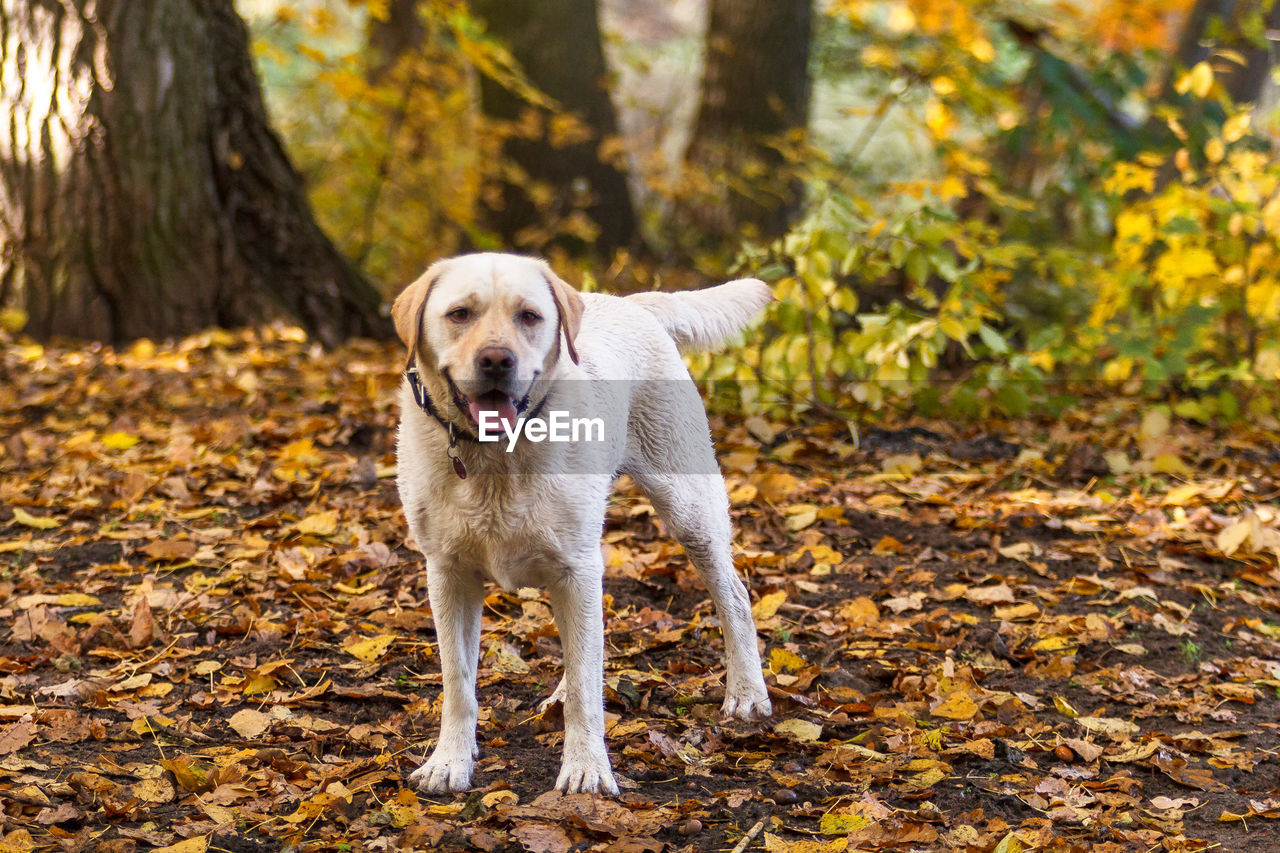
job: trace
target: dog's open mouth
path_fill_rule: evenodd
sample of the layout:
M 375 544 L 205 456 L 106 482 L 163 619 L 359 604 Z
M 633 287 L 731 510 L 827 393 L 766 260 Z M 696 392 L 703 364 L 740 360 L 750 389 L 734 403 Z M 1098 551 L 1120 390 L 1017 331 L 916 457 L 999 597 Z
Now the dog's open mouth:
M 473 424 L 479 427 L 483 424 L 491 429 L 495 426 L 494 415 L 507 431 L 514 429 L 519 411 L 519 404 L 504 392 L 495 389 L 483 393 L 473 398 L 464 398 L 465 404 L 464 408 Z

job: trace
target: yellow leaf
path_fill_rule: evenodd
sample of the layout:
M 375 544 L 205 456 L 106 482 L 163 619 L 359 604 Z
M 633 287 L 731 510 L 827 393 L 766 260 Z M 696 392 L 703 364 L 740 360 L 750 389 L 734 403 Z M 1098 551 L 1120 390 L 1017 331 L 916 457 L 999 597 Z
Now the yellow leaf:
M 1229 556 L 1233 554 L 1249 539 L 1253 525 L 1253 515 L 1246 516 L 1223 528 L 1219 533 L 1216 539 L 1216 545 L 1223 554 Z
M 791 718 L 779 722 L 774 728 L 775 733 L 791 737 L 801 742 L 815 742 L 821 737 L 822 727 L 816 723 L 796 718 Z
M 1187 476 L 1193 473 L 1189 467 L 1175 454 L 1166 453 L 1157 455 L 1152 462 L 1152 470 L 1157 473 L 1181 476 Z
M 903 550 L 905 546 L 900 541 L 893 537 L 886 535 L 879 540 L 872 548 L 872 553 L 877 554 L 888 554 L 897 553 Z
M 1032 602 L 1024 602 L 996 608 L 993 612 L 997 619 L 1008 621 L 1014 621 L 1038 618 L 1041 610 Z
M 279 686 L 279 681 L 270 675 L 262 674 L 255 674 L 245 682 L 242 688 L 242 692 L 247 695 L 255 695 L 263 693 L 267 693 Z
M 766 620 L 773 617 L 777 612 L 782 603 L 786 601 L 787 596 L 785 590 L 780 590 L 762 596 L 752 609 L 752 614 L 756 620 Z
M 333 590 L 349 595 L 361 595 L 370 591 L 376 588 L 376 584 L 369 583 L 358 586 L 352 586 L 342 582 L 334 583 Z
M 801 483 L 795 476 L 784 472 L 772 472 L 759 476 L 753 477 L 753 482 L 761 497 L 766 501 L 772 504 L 779 504 L 785 500 L 800 487 Z
M 206 853 L 208 846 L 208 836 L 201 835 L 178 842 L 174 844 L 154 849 L 150 853 Z
M 819 831 L 824 835 L 846 835 L 865 828 L 871 825 L 871 819 L 865 815 L 855 814 L 845 814 L 827 813 L 820 818 Z
M 939 100 L 931 99 L 925 106 L 925 125 L 935 139 L 941 140 L 948 138 L 955 123 L 949 108 Z
M 343 650 L 365 663 L 372 662 L 384 655 L 395 640 L 395 635 L 383 635 L 375 637 L 363 639 L 345 646 Z
M 295 529 L 299 534 L 319 536 L 323 537 L 333 535 L 337 529 L 338 518 L 335 511 L 326 511 L 310 515 L 297 522 Z
M 916 26 L 916 17 L 909 7 L 904 3 L 897 3 L 890 10 L 886 20 L 886 25 L 890 31 L 896 35 L 903 35 L 913 30 Z
M 915 454 L 895 454 L 885 458 L 882 463 L 882 469 L 885 474 L 907 477 L 920 471 L 923 465 L 921 458 Z
M 777 673 L 800 670 L 809 663 L 801 657 L 783 648 L 775 648 L 770 651 L 769 662 L 770 671 Z
M 958 690 L 951 693 L 932 707 L 930 713 L 936 717 L 955 720 L 969 720 L 978 712 L 979 706 L 973 700 L 966 691 Z
M 1215 80 L 1212 68 L 1207 61 L 1200 61 L 1192 69 L 1178 79 L 1175 84 L 1175 89 L 1180 95 L 1190 92 L 1199 98 L 1205 98 L 1209 93 Z
M 940 329 L 951 339 L 959 342 L 966 340 L 968 336 L 968 332 L 960 321 L 953 317 L 949 316 L 940 319 L 939 324 Z
M 805 545 L 794 551 L 787 562 L 793 565 L 803 558 L 806 553 L 811 554 L 815 563 L 839 564 L 843 559 L 843 555 L 839 552 L 824 544 Z
M 1072 718 L 1078 718 L 1080 715 L 1078 711 L 1072 707 L 1068 701 L 1063 697 L 1056 695 L 1053 699 L 1054 704 L 1059 713 Z
M 57 604 L 61 606 L 72 607 L 86 607 L 99 605 L 101 602 L 97 597 L 83 593 L 65 593 L 58 596 Z
M 57 528 L 60 524 L 57 520 L 49 518 L 34 516 L 28 513 L 20 507 L 12 507 L 13 520 L 20 524 L 33 528 L 45 530 Z
M 819 508 L 811 504 L 797 504 L 786 507 L 784 511 L 787 516 L 786 523 L 787 529 L 795 532 L 806 528 L 813 524 L 818 518 Z
M 866 596 L 861 596 L 843 605 L 838 614 L 838 618 L 845 622 L 852 628 L 868 627 L 878 624 L 881 618 L 879 610 L 876 603 Z
M 1187 483 L 1171 490 L 1163 499 L 1161 503 L 1164 506 L 1185 506 L 1194 498 L 1200 495 L 1203 490 L 1203 486 L 1193 483 Z
M 1129 455 L 1123 451 L 1112 451 L 1109 453 L 1103 453 L 1102 458 L 1106 460 L 1108 468 L 1109 466 L 1112 474 L 1129 474 Z
M 0 328 L 2 328 L 11 335 L 17 335 L 26 325 L 29 320 L 29 315 L 24 309 L 13 307 L 0 310 Z
M 1170 421 L 1168 413 L 1160 408 L 1153 408 L 1144 415 L 1139 430 L 1141 438 L 1145 440 L 1150 440 L 1162 437 L 1168 433 L 1170 428 Z
M 1009 832 L 999 843 L 994 849 L 992 853 L 1022 853 L 1024 847 L 1022 843 L 1013 832 Z
M 1225 142 L 1229 143 L 1237 141 L 1241 138 L 1248 132 L 1251 121 L 1251 113 L 1247 112 L 1243 112 L 1229 118 L 1223 125 L 1222 130 L 1222 135 Z
M 783 838 L 766 830 L 763 834 L 764 850 L 768 853 L 845 853 L 849 846 L 849 838 L 842 836 L 833 838 L 828 841 L 824 841 L 805 839 L 795 840 Z
M 506 804 L 510 805 L 514 805 L 518 803 L 519 797 L 517 793 L 508 789 L 504 789 L 490 792 L 484 795 L 481 800 L 482 804 L 487 808 L 493 808 L 498 805 Z
M 139 437 L 124 432 L 116 431 L 104 435 L 101 440 L 101 444 L 105 447 L 112 450 L 126 450 L 131 448 L 139 442 Z
M 1090 716 L 1077 717 L 1075 721 L 1088 731 L 1098 734 L 1104 734 L 1117 740 L 1137 734 L 1140 730 L 1139 726 L 1131 722 L 1118 718 L 1114 718 Z

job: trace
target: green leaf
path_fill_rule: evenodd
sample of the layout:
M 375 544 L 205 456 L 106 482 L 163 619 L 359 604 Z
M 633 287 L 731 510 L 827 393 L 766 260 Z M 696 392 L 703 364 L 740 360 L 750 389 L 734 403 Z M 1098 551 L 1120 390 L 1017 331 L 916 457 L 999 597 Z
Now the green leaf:
M 999 354 L 1003 354 L 1009 352 L 1009 347 L 1007 341 L 994 329 L 984 323 L 979 326 L 979 335 L 984 344 L 994 353 Z

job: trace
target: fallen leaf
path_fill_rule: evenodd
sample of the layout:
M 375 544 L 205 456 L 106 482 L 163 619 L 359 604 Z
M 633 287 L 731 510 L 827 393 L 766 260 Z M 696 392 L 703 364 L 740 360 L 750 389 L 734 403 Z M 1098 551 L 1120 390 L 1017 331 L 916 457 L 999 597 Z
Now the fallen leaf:
M 54 519 L 43 517 L 38 517 L 30 514 L 20 507 L 12 507 L 13 521 L 28 527 L 44 530 L 56 529 L 60 526 L 60 522 Z
M 249 740 L 257 738 L 269 729 L 273 721 L 269 715 L 253 709 L 246 708 L 237 712 L 229 718 L 228 725 L 244 739 Z
M 12 724 L 0 730 L 0 756 L 12 753 L 24 748 L 34 740 L 37 728 L 34 722 L 24 720 Z
M 343 645 L 343 649 L 349 654 L 366 663 L 371 663 L 384 655 L 396 639 L 394 635 L 382 635 L 374 637 L 361 639 Z
M 777 723 L 773 729 L 775 733 L 793 738 L 802 743 L 817 742 L 822 735 L 822 726 L 815 723 L 797 718 L 790 718 Z
M 924 465 L 918 454 L 898 454 L 885 457 L 881 464 L 881 469 L 885 474 L 900 477 L 908 477 L 920 471 Z
M 786 601 L 787 597 L 785 590 L 780 590 L 761 596 L 752 609 L 752 615 L 758 621 L 770 619 L 776 614 L 780 606 Z
M 208 849 L 208 836 L 200 835 L 167 846 L 154 848 L 150 853 L 205 853 Z

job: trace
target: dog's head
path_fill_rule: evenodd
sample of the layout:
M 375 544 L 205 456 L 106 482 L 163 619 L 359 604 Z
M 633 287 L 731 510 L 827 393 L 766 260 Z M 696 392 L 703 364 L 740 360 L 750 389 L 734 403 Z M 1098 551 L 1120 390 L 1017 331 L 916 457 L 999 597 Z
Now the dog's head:
M 574 344 L 583 310 L 581 294 L 553 273 L 547 263 L 533 258 L 484 252 L 439 261 L 400 293 L 391 309 L 398 334 L 409 348 L 411 364 L 416 354 L 425 387 L 442 411 L 450 400 L 474 431 L 483 412 L 494 412 L 511 427 L 529 401 L 538 379 L 548 377 L 560 356 L 562 335 L 566 352 L 575 363 L 578 359 Z

